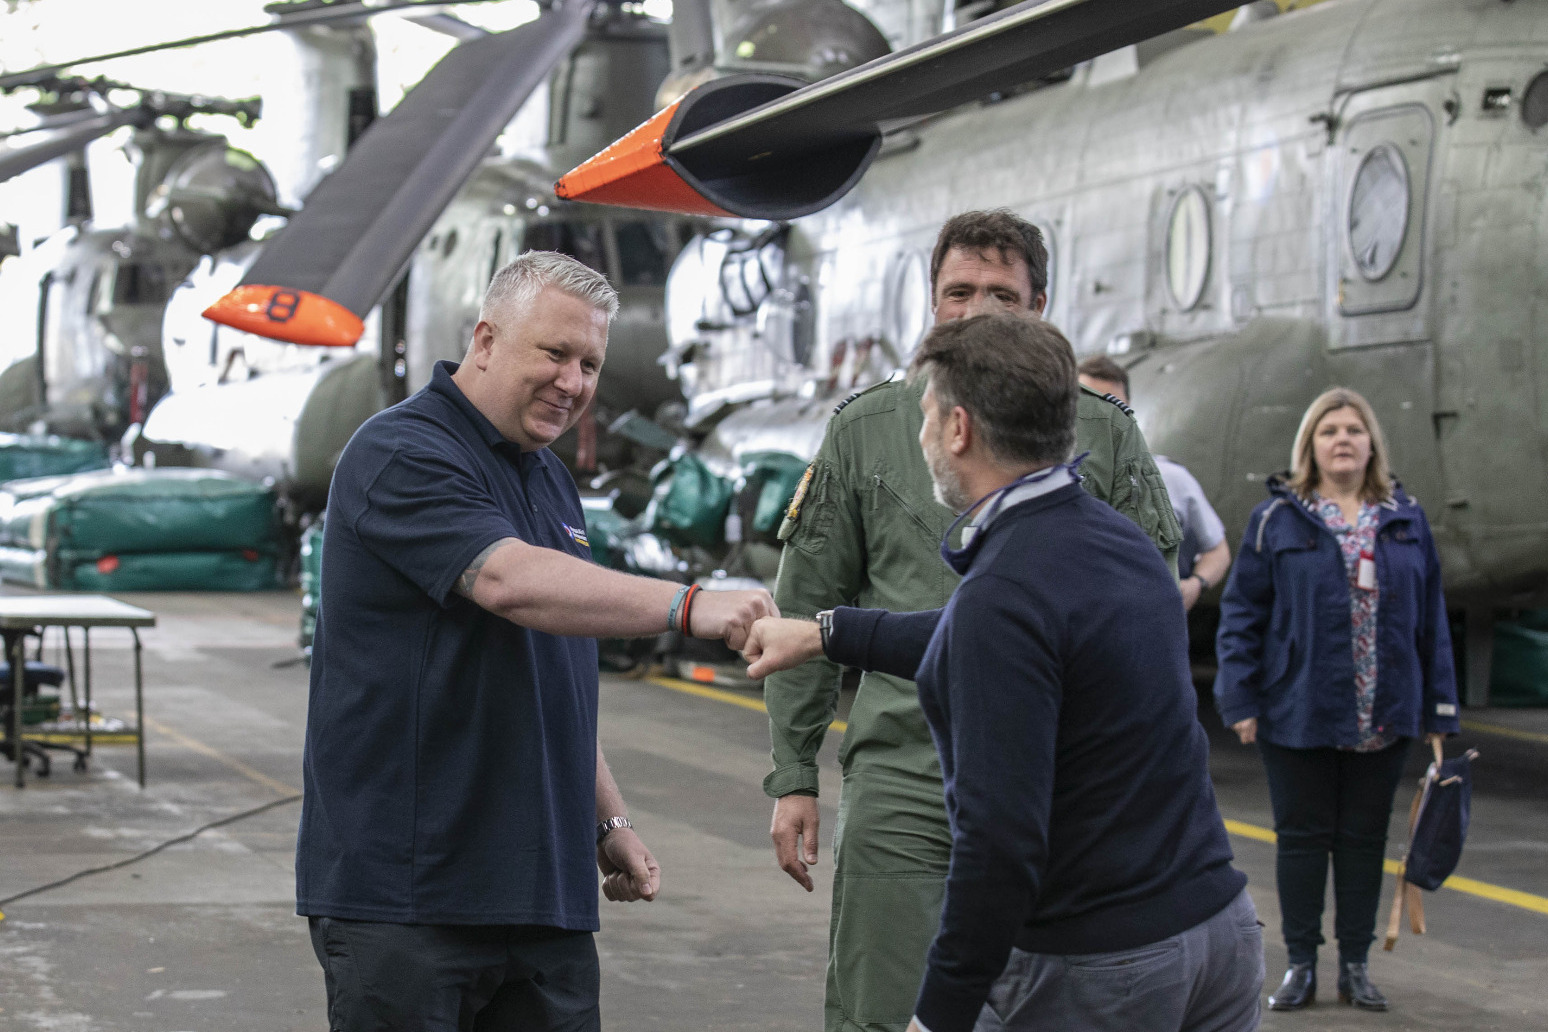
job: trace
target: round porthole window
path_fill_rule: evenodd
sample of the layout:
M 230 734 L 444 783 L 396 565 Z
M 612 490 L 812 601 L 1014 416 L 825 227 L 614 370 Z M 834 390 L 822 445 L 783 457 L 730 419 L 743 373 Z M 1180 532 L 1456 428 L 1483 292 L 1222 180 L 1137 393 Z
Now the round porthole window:
M 1537 130 L 1548 124 L 1548 71 L 1540 73 L 1531 80 L 1524 91 L 1521 106 L 1521 116 L 1524 122 L 1530 129 Z
M 1392 143 L 1384 143 L 1374 148 L 1365 155 L 1354 178 L 1348 210 L 1348 241 L 1354 261 L 1362 276 L 1369 281 L 1379 281 L 1391 272 L 1401 252 L 1409 222 L 1410 186 L 1407 163 L 1401 151 Z
M 1176 198 L 1170 215 L 1167 242 L 1167 281 L 1172 298 L 1181 310 L 1190 311 L 1200 303 L 1207 281 L 1211 256 L 1210 226 L 1208 201 L 1199 187 L 1189 187 Z

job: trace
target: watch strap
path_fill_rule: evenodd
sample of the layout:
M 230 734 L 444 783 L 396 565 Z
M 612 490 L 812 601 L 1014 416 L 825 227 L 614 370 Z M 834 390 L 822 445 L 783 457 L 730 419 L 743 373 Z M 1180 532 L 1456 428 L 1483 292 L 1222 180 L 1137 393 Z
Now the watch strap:
M 597 823 L 596 830 L 597 841 L 599 845 L 609 833 L 620 828 L 634 828 L 628 816 L 612 816 Z

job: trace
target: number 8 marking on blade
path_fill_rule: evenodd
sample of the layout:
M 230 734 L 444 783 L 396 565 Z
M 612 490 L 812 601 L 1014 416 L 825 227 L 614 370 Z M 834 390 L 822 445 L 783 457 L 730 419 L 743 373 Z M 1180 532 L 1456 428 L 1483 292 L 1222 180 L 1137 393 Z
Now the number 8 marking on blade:
M 283 289 L 276 289 L 271 296 L 265 310 L 266 317 L 273 322 L 285 323 L 291 320 L 295 315 L 301 299 L 297 292 Z

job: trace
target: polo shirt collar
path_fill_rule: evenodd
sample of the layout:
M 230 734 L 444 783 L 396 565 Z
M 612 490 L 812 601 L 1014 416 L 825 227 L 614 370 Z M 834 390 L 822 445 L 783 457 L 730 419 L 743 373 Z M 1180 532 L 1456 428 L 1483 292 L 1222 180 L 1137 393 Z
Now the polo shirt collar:
M 545 449 L 528 452 L 522 450 L 519 445 L 506 439 L 492 423 L 466 396 L 452 378 L 460 363 L 442 360 L 436 362 L 428 389 L 444 397 L 466 418 L 482 440 L 492 449 L 502 452 L 517 465 L 524 475 L 544 463 L 540 455 Z

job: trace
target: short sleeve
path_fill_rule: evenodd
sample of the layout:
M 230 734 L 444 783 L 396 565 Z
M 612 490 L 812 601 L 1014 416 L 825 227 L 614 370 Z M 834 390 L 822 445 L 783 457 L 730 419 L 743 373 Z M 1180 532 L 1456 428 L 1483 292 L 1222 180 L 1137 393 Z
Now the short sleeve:
M 454 583 L 481 551 L 500 539 L 521 536 L 481 479 L 451 457 L 416 448 L 400 448 L 392 452 L 365 491 L 355 530 L 363 546 L 443 606 L 450 604 Z

